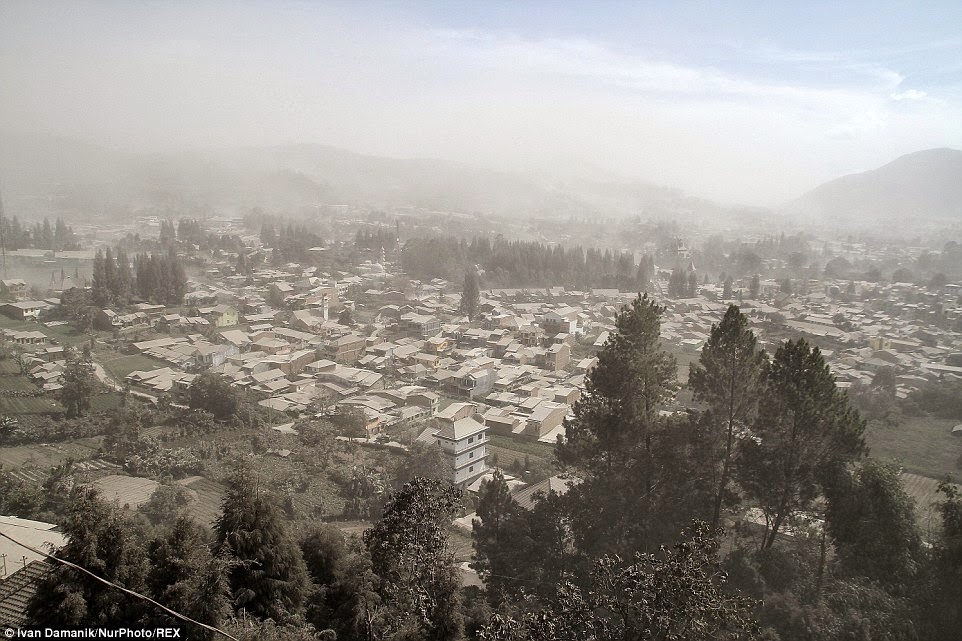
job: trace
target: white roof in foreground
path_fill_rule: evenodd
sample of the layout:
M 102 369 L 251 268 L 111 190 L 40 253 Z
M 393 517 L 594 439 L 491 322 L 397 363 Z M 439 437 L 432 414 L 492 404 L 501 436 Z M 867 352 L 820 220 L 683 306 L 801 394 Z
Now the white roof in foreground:
M 66 537 L 61 532 L 55 531 L 57 525 L 10 516 L 0 516 L 0 531 L 25 544 L 42 551 L 50 552 L 63 546 L 66 542 Z M 5 562 L 7 576 L 24 567 L 29 562 L 45 558 L 44 557 L 4 537 L 0 537 L 0 558 L 4 559 L 0 566 L 1 573 Z

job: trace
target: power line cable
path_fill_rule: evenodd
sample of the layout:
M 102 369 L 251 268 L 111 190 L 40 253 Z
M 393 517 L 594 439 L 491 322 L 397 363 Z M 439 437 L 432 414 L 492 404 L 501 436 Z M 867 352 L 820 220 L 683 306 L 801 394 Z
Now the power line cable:
M 233 641 L 239 641 L 237 638 L 218 628 L 195 620 L 169 608 L 147 596 L 119 585 L 99 576 L 85 568 L 76 564 L 33 547 L 18 540 L 4 532 L 0 531 L 0 536 L 32 552 L 82 572 L 107 586 L 112 587 L 134 597 L 150 603 L 178 619 L 201 627 L 207 630 L 224 636 Z

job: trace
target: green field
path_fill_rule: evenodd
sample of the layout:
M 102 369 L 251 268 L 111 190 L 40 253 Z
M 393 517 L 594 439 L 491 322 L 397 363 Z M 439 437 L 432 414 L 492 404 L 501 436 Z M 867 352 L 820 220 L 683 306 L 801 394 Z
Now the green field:
M 96 413 L 105 412 L 120 408 L 122 400 L 122 395 L 116 391 L 103 394 L 97 394 L 91 398 L 90 413 Z
M 7 397 L 0 399 L 0 406 L 3 412 L 11 414 L 42 414 L 59 413 L 63 412 L 63 406 L 52 397 L 46 396 L 44 397 L 27 397 L 21 398 L 11 397 Z
M 515 464 L 523 465 L 527 456 L 530 463 L 551 463 L 554 459 L 554 446 L 530 440 L 496 434 L 492 434 L 487 445 L 489 456 L 494 453 L 497 457 L 497 467 L 508 468 Z
M 131 355 L 112 356 L 108 358 L 98 360 L 108 374 L 118 382 L 121 383 L 126 376 L 134 371 L 147 371 L 166 367 L 167 365 L 158 360 L 139 354 Z
M 70 324 L 51 327 L 40 327 L 38 329 L 60 344 L 70 346 L 81 344 L 90 340 L 90 335 L 83 333 L 78 333 Z
M 499 434 L 491 434 L 489 439 L 490 445 L 500 449 L 509 450 L 523 454 L 527 454 L 532 457 L 545 458 L 551 458 L 554 454 L 554 446 L 525 438 L 511 437 Z
M 926 417 L 908 417 L 902 420 L 901 425 L 894 427 L 872 422 L 866 431 L 866 441 L 870 448 L 870 455 L 876 458 L 897 461 L 909 472 L 936 479 L 940 479 L 951 473 L 956 479 L 962 477 L 962 468 L 959 464 L 962 453 L 962 438 L 954 437 L 950 434 L 951 429 L 958 421 Z
M 937 492 L 939 482 L 933 479 L 909 473 L 903 473 L 901 477 L 905 490 L 915 501 L 917 520 L 922 530 L 923 535 L 927 540 L 931 540 L 933 535 L 941 523 L 941 517 L 936 504 L 944 500 L 945 496 Z
M 692 349 L 675 345 L 662 344 L 664 348 L 675 357 L 677 364 L 677 374 L 679 382 L 683 385 L 687 383 L 691 364 L 698 361 L 700 357 L 700 352 Z
M 0 390 L 9 391 L 20 391 L 33 392 L 39 389 L 29 379 L 19 374 L 0 374 Z
M 0 375 L 19 375 L 20 371 L 19 367 L 13 358 L 7 358 L 0 361 Z
M 72 459 L 77 461 L 89 458 L 98 450 L 100 438 L 88 438 L 70 442 L 47 444 L 38 444 L 23 446 L 6 447 L 0 448 L 0 464 L 5 469 L 17 468 L 25 466 L 33 466 L 44 470 L 62 463 L 68 459 Z
M 188 508 L 189 514 L 199 522 L 210 525 L 220 516 L 223 496 L 225 487 L 219 483 L 200 476 L 193 476 L 176 482 L 191 491 L 191 502 Z

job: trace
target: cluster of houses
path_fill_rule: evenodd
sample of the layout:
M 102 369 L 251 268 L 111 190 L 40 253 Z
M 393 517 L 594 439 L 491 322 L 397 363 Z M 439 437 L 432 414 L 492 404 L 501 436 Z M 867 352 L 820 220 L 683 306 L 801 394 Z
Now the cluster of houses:
M 460 297 L 445 280 L 410 281 L 388 263 L 367 261 L 355 266 L 350 276 L 292 263 L 238 275 L 229 255 L 208 264 L 202 282 L 193 282 L 181 308 L 142 303 L 120 310 L 100 309 L 94 323 L 98 329 L 133 335 L 127 347 L 158 362 L 156 368 L 127 375 L 132 391 L 149 399 L 162 395 L 183 396 L 198 373 L 215 372 L 271 410 L 290 417 L 328 411 L 339 406 L 353 406 L 364 414 L 369 439 L 405 421 L 426 421 L 419 440 L 436 444 L 450 455 L 453 481 L 471 481 L 486 471 L 484 443 L 490 435 L 555 442 L 594 362 L 593 354 L 610 336 L 618 310 L 636 294 L 610 289 L 490 289 L 482 292 L 478 318 L 470 323 L 459 310 Z M 821 346 L 842 387 L 870 380 L 881 366 L 895 369 L 900 397 L 925 381 L 962 375 L 962 335 L 948 328 L 960 319 L 959 286 L 948 284 L 935 292 L 916 285 L 825 281 L 802 282 L 794 295 L 784 294 L 774 281 L 761 281 L 759 300 L 739 300 L 763 346 L 772 353 L 783 338 L 802 335 Z M 704 285 L 693 298 L 670 299 L 663 279 L 654 281 L 652 294 L 667 307 L 661 323 L 664 345 L 695 357 L 728 306 L 719 287 Z M 35 317 L 57 301 L 29 301 L 25 282 L 6 279 L 0 286 L 8 301 L 0 312 L 21 320 Z M 9 332 L 7 341 L 44 344 L 43 332 Z M 56 359 L 46 359 L 40 374 L 45 390 L 55 385 Z

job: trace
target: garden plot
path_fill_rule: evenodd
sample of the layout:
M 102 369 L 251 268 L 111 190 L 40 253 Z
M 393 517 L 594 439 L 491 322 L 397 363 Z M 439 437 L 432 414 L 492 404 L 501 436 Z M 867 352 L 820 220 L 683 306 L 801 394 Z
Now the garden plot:
M 225 489 L 223 485 L 201 476 L 191 476 L 176 482 L 190 491 L 191 501 L 187 511 L 194 519 L 203 524 L 210 525 L 220 516 L 222 499 Z
M 938 480 L 907 472 L 903 472 L 901 477 L 906 493 L 916 501 L 916 516 L 924 537 L 930 541 L 934 533 L 938 531 L 941 526 L 941 517 L 936 504 L 946 499 L 945 495 L 938 493 L 937 489 L 939 484 Z
M 116 475 L 109 475 L 100 479 L 93 484 L 100 491 L 103 498 L 108 501 L 115 501 L 121 506 L 134 509 L 146 502 L 159 485 L 157 481 L 150 479 Z
M 70 459 L 75 461 L 87 459 L 96 453 L 99 443 L 98 439 L 83 439 L 76 441 L 61 443 L 27 445 L 0 448 L 0 463 L 5 469 L 22 467 L 26 466 L 47 469 L 61 464 Z

